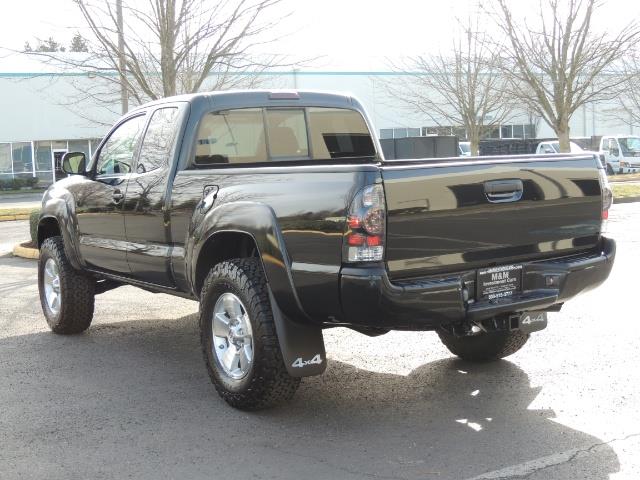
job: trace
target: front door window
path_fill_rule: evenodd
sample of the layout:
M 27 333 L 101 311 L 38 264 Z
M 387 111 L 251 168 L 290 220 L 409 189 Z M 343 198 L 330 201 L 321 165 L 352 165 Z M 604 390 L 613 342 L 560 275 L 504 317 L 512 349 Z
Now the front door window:
M 130 173 L 136 148 L 138 143 L 145 119 L 144 115 L 140 115 L 127 120 L 118 127 L 110 136 L 101 149 L 98 157 L 96 171 L 97 175 L 121 175 Z

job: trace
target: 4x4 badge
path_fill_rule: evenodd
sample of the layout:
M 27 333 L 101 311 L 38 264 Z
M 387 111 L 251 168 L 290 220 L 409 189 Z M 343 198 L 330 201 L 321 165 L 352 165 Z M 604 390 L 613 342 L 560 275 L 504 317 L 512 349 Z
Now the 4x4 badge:
M 292 367 L 298 368 L 302 368 L 308 365 L 317 364 L 322 364 L 322 358 L 320 354 L 316 354 L 314 357 L 309 360 L 304 360 L 300 357 L 299 357 L 292 363 Z

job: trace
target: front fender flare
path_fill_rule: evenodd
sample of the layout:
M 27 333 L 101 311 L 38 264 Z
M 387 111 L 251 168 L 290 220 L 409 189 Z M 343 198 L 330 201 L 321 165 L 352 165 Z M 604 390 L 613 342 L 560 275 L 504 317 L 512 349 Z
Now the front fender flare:
M 79 240 L 77 224 L 75 213 L 75 204 L 73 200 L 73 196 L 67 191 L 60 192 L 56 195 L 51 195 L 51 191 L 47 191 L 43 197 L 43 201 L 38 223 L 38 231 L 42 224 L 43 220 L 51 218 L 56 220 L 62 235 L 66 254 L 73 267 L 77 269 L 82 269 L 84 264 L 79 253 Z

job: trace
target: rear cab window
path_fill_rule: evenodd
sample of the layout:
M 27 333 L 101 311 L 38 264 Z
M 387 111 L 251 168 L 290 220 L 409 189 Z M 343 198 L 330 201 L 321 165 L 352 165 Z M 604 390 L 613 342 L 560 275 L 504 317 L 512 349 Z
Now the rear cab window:
M 372 157 L 376 154 L 374 145 L 371 135 L 362 115 L 358 112 L 353 110 L 334 108 L 309 108 L 308 112 L 310 133 L 313 147 L 313 159 L 318 160 L 348 158 L 363 158 Z
M 270 156 L 273 160 L 291 158 L 295 159 L 304 158 L 309 158 L 309 151 L 308 140 L 305 117 L 305 113 L 303 109 L 268 109 L 266 112 L 266 121 Z
M 267 156 L 262 109 L 239 109 L 207 113 L 201 121 L 197 134 L 195 160 L 197 164 L 205 165 L 266 162 Z
M 363 117 L 359 112 L 350 109 L 318 107 L 296 108 L 277 107 L 275 108 L 250 108 L 221 111 L 208 113 L 201 120 L 196 140 L 194 164 L 196 168 L 205 168 L 233 164 L 252 164 L 270 162 L 294 161 L 299 162 L 329 161 L 337 159 L 347 159 L 370 160 L 377 155 L 371 134 Z

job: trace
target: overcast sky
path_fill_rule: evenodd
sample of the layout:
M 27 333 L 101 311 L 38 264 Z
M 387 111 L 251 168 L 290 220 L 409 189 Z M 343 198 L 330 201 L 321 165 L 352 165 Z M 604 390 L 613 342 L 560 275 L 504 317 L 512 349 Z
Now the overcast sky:
M 323 56 L 317 66 L 326 69 L 378 70 L 385 67 L 385 58 L 419 54 L 447 47 L 451 41 L 457 18 L 465 18 L 477 14 L 478 0 L 286 0 L 282 8 L 293 13 L 280 27 L 282 33 L 291 32 L 285 39 L 269 47 L 269 50 L 305 58 Z M 0 48 L 22 49 L 25 41 L 36 43 L 33 39 L 51 36 L 66 45 L 76 30 L 86 34 L 82 18 L 72 0 L 0 0 L 0 16 L 2 23 L 0 30 Z M 625 22 L 640 18 L 640 0 L 608 0 L 596 17 L 596 27 L 613 31 Z M 521 0 L 514 3 L 522 14 L 533 16 L 538 9 L 539 0 Z

